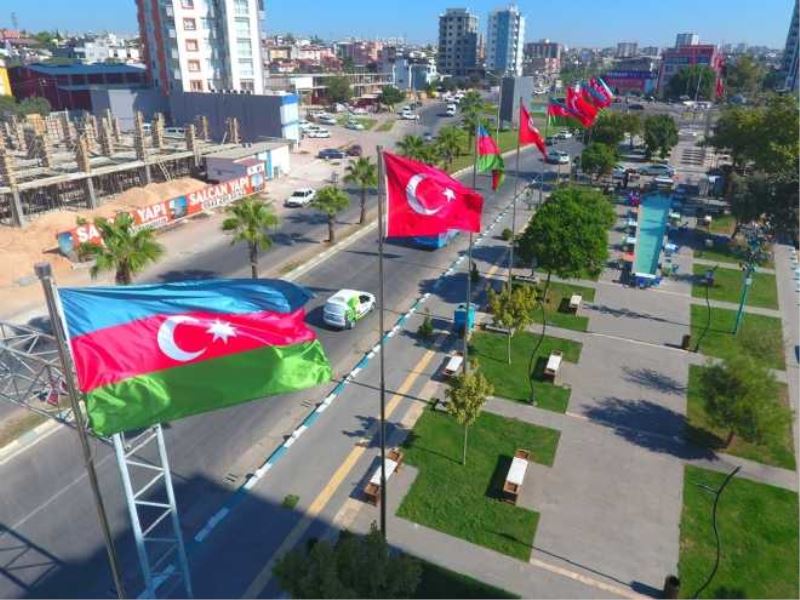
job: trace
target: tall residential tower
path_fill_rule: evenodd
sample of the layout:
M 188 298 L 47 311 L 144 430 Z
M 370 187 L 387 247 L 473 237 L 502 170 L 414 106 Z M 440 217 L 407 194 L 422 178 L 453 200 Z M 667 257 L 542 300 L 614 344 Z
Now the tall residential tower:
M 475 71 L 478 65 L 478 17 L 467 10 L 462 8 L 451 8 L 439 16 L 439 38 L 437 60 L 437 68 L 439 73 L 460 77 L 464 77 Z
M 795 0 L 794 5 L 793 12 L 787 36 L 786 43 L 782 59 L 782 70 L 786 73 L 785 86 L 787 90 L 798 91 L 800 82 L 800 78 L 798 74 L 799 53 L 798 52 L 799 33 L 800 25 L 798 15 L 798 2 Z
M 263 78 L 261 52 L 261 25 L 263 18 L 263 0 L 137 0 L 137 7 L 143 58 L 154 84 L 166 92 L 171 90 L 192 91 L 214 91 L 227 90 L 263 92 Z
M 500 73 L 507 76 L 519 76 L 522 72 L 525 19 L 516 6 L 509 6 L 509 8 L 493 10 L 489 15 L 487 30 L 486 51 L 486 69 Z

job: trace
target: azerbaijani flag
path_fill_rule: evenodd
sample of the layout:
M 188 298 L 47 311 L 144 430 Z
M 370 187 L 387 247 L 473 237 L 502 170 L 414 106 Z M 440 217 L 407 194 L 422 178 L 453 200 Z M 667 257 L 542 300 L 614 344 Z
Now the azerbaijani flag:
M 504 163 L 498 146 L 483 125 L 479 125 L 476 138 L 477 160 L 477 168 L 479 172 L 492 171 L 492 189 L 497 190 L 502 183 L 504 178 Z
M 582 119 L 562 102 L 558 100 L 551 98 L 548 104 L 547 109 L 548 122 L 558 126 L 565 126 L 570 127 L 583 126 Z
M 312 295 L 305 288 L 280 280 L 225 280 L 219 279 L 132 286 L 65 288 L 59 290 L 80 390 L 84 393 L 91 428 L 99 435 L 108 435 L 213 410 L 267 396 L 304 389 L 330 380 L 331 368 L 320 342 L 305 323 L 304 305 Z

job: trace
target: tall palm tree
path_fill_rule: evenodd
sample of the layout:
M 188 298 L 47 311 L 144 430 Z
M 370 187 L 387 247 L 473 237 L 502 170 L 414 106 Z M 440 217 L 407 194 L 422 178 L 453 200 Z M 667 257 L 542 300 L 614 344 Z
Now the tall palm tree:
M 467 133 L 470 147 L 471 149 L 477 127 L 480 122 L 485 105 L 483 100 L 478 92 L 472 90 L 463 97 L 459 105 L 462 116 L 462 125 Z
M 359 223 L 362 224 L 366 221 L 366 203 L 367 189 L 377 186 L 377 169 L 375 164 L 367 157 L 361 157 L 354 161 L 350 161 L 350 164 L 346 168 L 345 182 L 359 185 L 361 194 L 360 201 L 360 218 Z
M 349 196 L 341 190 L 333 186 L 328 186 L 319 190 L 309 205 L 327 215 L 329 236 L 328 243 L 335 243 L 335 215 L 349 206 Z
M 222 222 L 222 230 L 232 235 L 231 245 L 241 242 L 247 243 L 252 279 L 258 279 L 258 251 L 267 249 L 272 245 L 272 241 L 268 234 L 268 230 L 277 226 L 278 218 L 273 211 L 272 207 L 256 196 L 251 195 L 228 207 L 225 211 L 230 215 Z
M 454 126 L 445 126 L 439 132 L 436 139 L 436 144 L 440 155 L 447 169 L 449 170 L 455 157 L 459 155 L 463 149 L 466 139 L 464 131 Z
M 132 283 L 133 275 L 142 271 L 147 264 L 155 262 L 161 257 L 164 251 L 163 246 L 154 240 L 154 231 L 150 229 L 135 231 L 133 217 L 127 213 L 119 213 L 112 222 L 104 218 L 97 218 L 94 223 L 103 241 L 102 245 L 84 243 L 78 251 L 83 255 L 92 257 L 96 260 L 90 272 L 93 279 L 101 272 L 115 270 L 115 282 L 119 285 L 127 285 Z
M 425 157 L 425 141 L 420 136 L 414 135 L 405 135 L 397 144 L 397 149 L 402 155 L 415 160 L 423 160 Z

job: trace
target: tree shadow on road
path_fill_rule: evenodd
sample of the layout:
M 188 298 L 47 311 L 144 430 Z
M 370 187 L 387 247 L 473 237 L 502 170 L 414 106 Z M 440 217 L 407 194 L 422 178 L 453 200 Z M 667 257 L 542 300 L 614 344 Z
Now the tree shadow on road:
M 669 454 L 682 459 L 715 459 L 717 455 L 710 449 L 696 446 L 686 439 L 694 439 L 694 427 L 687 422 L 685 416 L 663 406 L 647 400 L 627 400 L 616 397 L 608 397 L 601 400 L 598 406 L 589 407 L 584 413 L 589 419 L 612 429 L 615 434 L 636 445 L 654 452 Z
M 623 369 L 627 381 L 651 388 L 655 390 L 675 395 L 681 396 L 687 392 L 687 387 L 675 379 L 653 369 L 643 368 L 634 369 L 626 366 Z

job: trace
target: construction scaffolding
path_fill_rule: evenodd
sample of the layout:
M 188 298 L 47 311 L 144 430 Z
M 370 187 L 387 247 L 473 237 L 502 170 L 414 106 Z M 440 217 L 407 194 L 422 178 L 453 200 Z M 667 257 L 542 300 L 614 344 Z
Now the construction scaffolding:
M 106 199 L 134 187 L 197 174 L 203 156 L 233 147 L 236 143 L 216 144 L 207 140 L 207 120 L 200 119 L 201 135 L 171 135 L 165 132 L 163 115 L 157 114 L 148 131 L 141 114 L 137 113 L 134 119 L 134 131 L 122 133 L 117 120 L 109 110 L 99 118 L 89 113 L 52 113 L 46 116 L 30 115 L 23 121 L 16 117 L 7 117 L 0 125 L 0 224 L 22 226 L 44 212 L 62 209 L 83 210 L 100 206 Z M 238 122 L 234 118 L 229 125 L 232 140 L 238 140 Z

